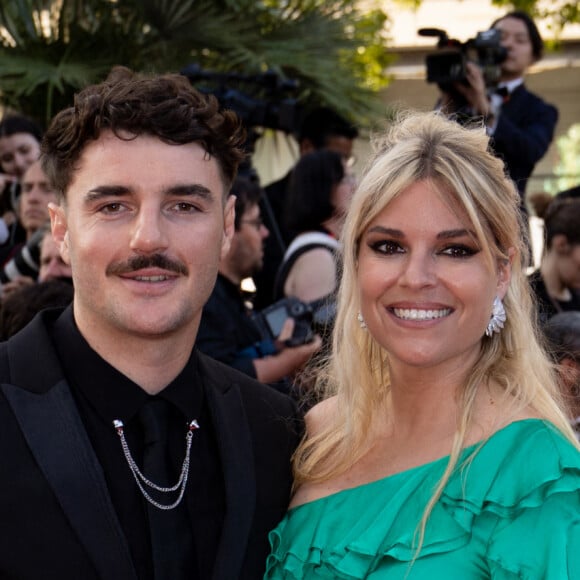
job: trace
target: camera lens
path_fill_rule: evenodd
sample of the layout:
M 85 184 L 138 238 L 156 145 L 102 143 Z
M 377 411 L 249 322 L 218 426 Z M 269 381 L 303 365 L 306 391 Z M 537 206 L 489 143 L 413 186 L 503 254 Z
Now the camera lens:
M 292 304 L 290 308 L 290 314 L 295 317 L 300 316 L 304 313 L 304 305 L 301 303 L 297 302 L 293 304 Z

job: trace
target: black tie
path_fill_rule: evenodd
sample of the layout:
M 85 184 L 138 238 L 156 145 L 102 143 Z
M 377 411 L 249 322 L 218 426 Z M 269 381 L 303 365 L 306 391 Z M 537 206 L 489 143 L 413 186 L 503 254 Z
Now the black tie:
M 191 530 L 188 520 L 185 498 L 178 506 L 170 510 L 163 510 L 147 502 L 155 580 L 177 580 L 194 577 L 193 558 L 194 549 Z M 139 414 L 144 432 L 144 446 L 143 473 L 151 482 L 164 487 L 169 487 L 175 484 L 178 476 L 172 474 L 170 467 L 170 451 L 168 447 L 168 434 L 170 411 L 170 403 L 163 399 L 151 399 L 143 407 Z M 163 493 L 152 491 L 151 496 L 161 504 L 172 504 L 178 492 L 170 493 Z M 183 451 L 185 454 L 185 424 L 183 430 Z

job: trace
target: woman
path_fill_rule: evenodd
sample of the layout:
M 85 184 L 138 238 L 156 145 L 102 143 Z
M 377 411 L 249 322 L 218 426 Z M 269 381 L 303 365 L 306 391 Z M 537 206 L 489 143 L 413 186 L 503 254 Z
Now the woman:
M 532 273 L 530 280 L 536 300 L 540 320 L 544 322 L 559 312 L 580 311 L 580 199 L 574 198 L 556 198 L 547 207 L 544 214 L 540 216 L 544 218 L 544 248 L 539 270 Z
M 337 283 L 337 273 L 336 252 L 339 246 L 338 241 L 345 214 L 353 189 L 352 177 L 346 174 L 342 158 L 338 153 L 328 150 L 318 150 L 302 156 L 293 171 L 289 187 L 285 208 L 285 226 L 293 234 L 293 238 L 286 252 L 276 280 L 275 297 L 293 296 L 307 303 L 326 298 L 334 293 Z
M 467 129 L 432 112 L 405 117 L 384 136 L 352 200 L 342 236 L 344 271 L 339 293 L 332 357 L 321 379 L 328 397 L 307 414 L 307 436 L 295 455 L 296 490 L 288 514 L 270 536 L 272 547 L 266 579 L 316 579 L 444 579 L 520 578 L 550 580 L 580 577 L 580 454 L 572 430 L 557 401 L 558 391 L 550 362 L 535 336 L 529 287 L 521 267 L 525 260 L 516 189 L 504 174 L 501 161 L 488 152 L 484 130 Z

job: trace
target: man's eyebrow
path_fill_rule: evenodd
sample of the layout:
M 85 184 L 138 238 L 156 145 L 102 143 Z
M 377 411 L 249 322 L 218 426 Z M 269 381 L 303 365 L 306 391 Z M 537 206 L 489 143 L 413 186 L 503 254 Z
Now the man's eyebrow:
M 214 198 L 214 193 L 208 188 L 200 184 L 182 184 L 169 187 L 164 192 L 165 195 L 170 196 L 194 196 L 203 198 L 210 201 Z
M 88 191 L 84 197 L 85 202 L 93 202 L 103 198 L 110 197 L 117 197 L 126 196 L 130 194 L 130 189 L 124 186 L 108 186 L 105 185 L 101 186 L 97 186 Z
M 210 189 L 200 184 L 178 184 L 167 188 L 162 191 L 163 196 L 193 196 L 200 197 L 209 201 L 213 199 L 214 195 Z M 112 197 L 125 197 L 130 195 L 132 190 L 128 187 L 119 185 L 103 185 L 92 188 L 85 196 L 85 201 L 89 203 L 96 201 L 103 198 Z

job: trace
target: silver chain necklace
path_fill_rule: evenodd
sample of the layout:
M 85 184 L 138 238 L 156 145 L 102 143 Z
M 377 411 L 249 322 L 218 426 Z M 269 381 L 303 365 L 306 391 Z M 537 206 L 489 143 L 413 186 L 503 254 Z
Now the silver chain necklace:
M 163 487 L 154 483 L 145 477 L 135 462 L 130 451 L 124 435 L 124 422 L 115 418 L 113 425 L 119 435 L 123 452 L 136 483 L 142 494 L 149 503 L 162 510 L 171 510 L 178 506 L 183 497 L 189 474 L 191 445 L 194 431 L 200 428 L 198 423 L 195 419 L 189 423 L 186 435 L 186 451 L 180 475 L 175 485 L 171 487 Z M 180 490 L 177 498 L 172 504 L 162 504 L 153 499 L 143 485 L 163 493 L 168 493 Z

